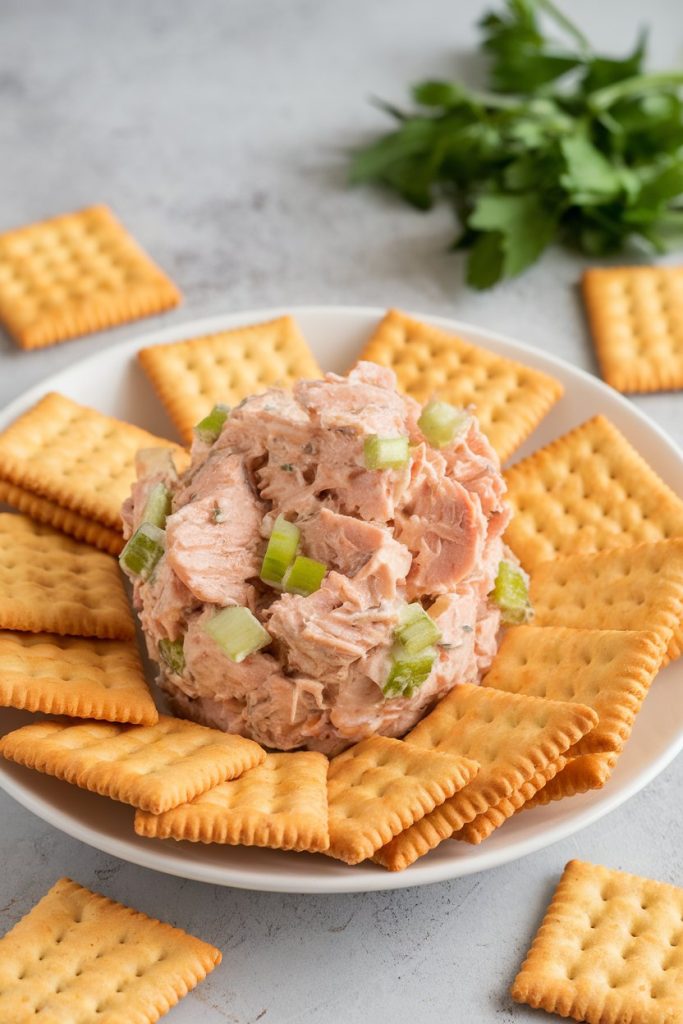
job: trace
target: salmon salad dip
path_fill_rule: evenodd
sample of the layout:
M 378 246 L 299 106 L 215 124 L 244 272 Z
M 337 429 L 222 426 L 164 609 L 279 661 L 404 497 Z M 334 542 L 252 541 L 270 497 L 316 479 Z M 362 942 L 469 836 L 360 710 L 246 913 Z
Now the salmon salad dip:
M 246 399 L 232 410 L 219 405 L 196 427 L 189 468 L 179 475 L 168 452 L 139 452 L 136 483 L 122 510 L 126 543 L 120 562 L 133 583 L 134 599 L 151 658 L 159 665 L 159 683 L 175 713 L 281 750 L 304 748 L 331 755 L 372 734 L 401 737 L 458 683 L 478 683 L 497 651 L 502 619 L 517 623 L 527 617 L 526 579 L 501 539 L 510 516 L 499 461 L 471 412 L 434 399 L 424 407 L 398 392 L 393 372 L 363 361 L 347 375 L 300 381 L 291 392 L 275 388 Z

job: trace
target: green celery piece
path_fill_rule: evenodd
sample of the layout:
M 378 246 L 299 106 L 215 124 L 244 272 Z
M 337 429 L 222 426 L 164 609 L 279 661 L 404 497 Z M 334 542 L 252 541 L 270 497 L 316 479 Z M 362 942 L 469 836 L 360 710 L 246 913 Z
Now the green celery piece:
M 153 486 L 147 499 L 143 513 L 142 520 L 153 525 L 163 529 L 165 527 L 166 519 L 171 511 L 171 493 L 164 483 L 159 482 Z
M 491 597 L 493 601 L 501 610 L 501 619 L 505 625 L 514 625 L 528 622 L 532 615 L 532 611 L 525 577 L 520 568 L 504 560 L 500 562 Z
M 430 444 L 439 448 L 449 445 L 466 430 L 470 417 L 464 410 L 444 401 L 433 399 L 425 405 L 418 420 L 418 425 L 421 431 Z
M 399 620 L 399 624 L 395 630 L 395 635 L 409 656 L 416 655 L 426 648 L 438 643 L 442 637 L 441 632 L 434 622 L 419 602 L 413 602 L 402 609 Z
M 281 585 L 286 572 L 295 558 L 300 538 L 300 530 L 295 524 L 290 522 L 280 515 L 275 521 L 261 566 L 260 577 L 262 581 L 275 586 Z
M 184 641 L 182 637 L 174 641 L 169 639 L 163 638 L 159 640 L 158 647 L 160 657 L 170 671 L 179 675 L 184 671 L 185 666 Z
M 371 435 L 365 438 L 364 447 L 364 460 L 366 468 L 376 470 L 403 468 L 408 465 L 410 457 L 409 450 L 409 437 L 383 438 L 376 435 Z
M 304 556 L 298 555 L 292 566 L 286 572 L 283 583 L 286 592 L 296 594 L 300 596 L 308 596 L 318 590 L 327 571 L 327 565 L 323 563 Z
M 132 578 L 138 578 L 144 581 L 148 579 L 164 552 L 165 548 L 165 532 L 157 526 L 147 522 L 143 522 L 126 544 L 119 557 L 119 563 L 128 576 Z
M 240 663 L 247 657 L 270 643 L 271 637 L 249 609 L 239 606 L 224 608 L 205 623 L 203 629 L 232 661 Z
M 229 406 L 225 404 L 220 403 L 215 405 L 208 415 L 205 417 L 196 425 L 195 430 L 197 435 L 201 441 L 207 444 L 213 444 L 220 434 L 224 424 L 229 416 L 231 410 Z
M 383 693 L 386 698 L 399 697 L 412 697 L 417 690 L 422 686 L 430 674 L 436 659 L 436 650 L 432 648 L 423 649 L 418 654 L 409 655 L 399 644 L 394 652 L 388 675 L 383 688 Z

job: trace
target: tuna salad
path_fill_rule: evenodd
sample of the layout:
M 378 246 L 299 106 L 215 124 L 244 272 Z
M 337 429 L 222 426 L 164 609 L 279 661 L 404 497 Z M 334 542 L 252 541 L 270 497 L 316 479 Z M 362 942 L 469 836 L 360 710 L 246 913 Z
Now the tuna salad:
M 393 372 L 365 361 L 347 375 L 300 381 L 291 392 L 274 388 L 244 400 L 234 409 L 218 406 L 196 427 L 189 468 L 179 476 L 168 452 L 139 452 L 136 482 L 122 512 L 127 543 L 120 562 L 133 583 L 135 603 L 150 654 L 159 667 L 159 682 L 175 713 L 281 750 L 304 748 L 333 754 L 374 733 L 400 738 L 456 684 L 478 682 L 496 653 L 501 621 L 523 621 L 528 612 L 526 579 L 501 539 L 510 515 L 498 459 L 471 413 L 435 399 L 423 407 L 397 392 Z

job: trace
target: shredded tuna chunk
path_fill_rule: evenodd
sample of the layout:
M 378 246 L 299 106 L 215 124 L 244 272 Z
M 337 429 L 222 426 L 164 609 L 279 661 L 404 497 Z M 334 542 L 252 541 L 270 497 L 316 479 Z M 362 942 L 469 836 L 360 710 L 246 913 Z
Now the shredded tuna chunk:
M 497 650 L 501 615 L 489 601 L 500 560 L 507 555 L 501 538 L 510 514 L 497 458 L 472 415 L 450 445 L 439 450 L 428 444 L 417 426 L 421 407 L 397 391 L 393 371 L 371 364 L 361 363 L 346 377 L 329 374 L 321 380 L 299 382 L 291 393 L 276 388 L 245 400 L 231 412 L 214 444 L 194 440 L 190 468 L 179 477 L 167 467 L 140 462 L 137 481 L 122 513 L 127 536 L 139 525 L 152 486 L 162 480 L 172 493 L 172 509 L 165 526 L 165 553 L 148 579 L 134 580 L 134 598 L 152 657 L 159 663 L 159 682 L 176 712 L 206 724 L 251 737 L 274 749 L 308 748 L 332 754 L 373 733 L 401 737 L 455 684 L 478 681 Z M 395 632 L 407 603 L 419 601 L 439 628 L 430 674 L 411 693 L 384 694 L 390 670 L 400 648 Z M 259 580 L 262 562 L 274 522 L 279 515 L 298 527 L 298 553 L 324 564 L 326 572 L 320 588 L 307 596 L 286 592 L 287 578 L 275 588 Z M 246 607 L 267 632 L 264 646 L 235 661 L 207 628 L 223 608 Z M 410 439 L 409 462 L 394 468 L 371 469 L 366 465 L 365 442 L 371 437 Z M 160 640 L 183 640 L 183 658 L 172 672 L 159 653 Z

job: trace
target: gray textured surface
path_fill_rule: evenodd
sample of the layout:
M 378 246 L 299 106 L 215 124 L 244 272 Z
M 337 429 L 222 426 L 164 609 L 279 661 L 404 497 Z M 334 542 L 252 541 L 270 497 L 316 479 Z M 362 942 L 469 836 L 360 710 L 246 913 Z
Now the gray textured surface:
M 343 150 L 382 122 L 365 101 L 369 93 L 400 99 L 404 83 L 426 74 L 474 73 L 472 24 L 485 5 L 473 0 L 427 0 L 423 3 L 311 0 L 241 2 L 181 2 L 0 0 L 0 230 L 95 201 L 108 201 L 182 288 L 186 306 L 165 317 L 35 354 L 20 353 L 0 335 L 0 399 L 3 403 L 56 369 L 141 330 L 217 311 L 300 302 L 390 304 L 452 315 L 506 332 L 591 369 L 595 369 L 576 294 L 581 261 L 555 252 L 522 279 L 483 296 L 464 289 L 457 260 L 444 251 L 453 229 L 445 212 L 421 217 L 373 194 L 344 190 Z M 683 760 L 679 760 L 643 792 L 600 823 L 562 844 L 494 872 L 418 890 L 343 897 L 281 896 L 222 890 L 154 874 L 98 853 L 54 831 L 4 796 L 0 796 L 0 926 L 7 929 L 63 873 L 217 943 L 225 953 L 222 968 L 166 1018 L 176 1024 L 265 1021 L 275 1024 L 474 1021 L 533 1021 L 543 1016 L 511 1005 L 505 994 L 563 863 L 574 855 L 681 883 Z M 624 49 L 644 16 L 653 24 L 653 62 L 680 63 L 683 39 L 677 0 L 621 1 L 574 0 L 571 10 L 599 44 Z M 680 395 L 642 398 L 636 402 L 681 442 Z

